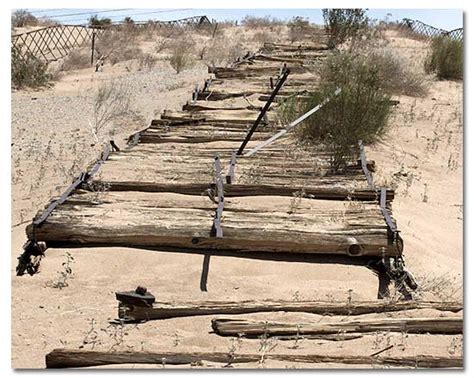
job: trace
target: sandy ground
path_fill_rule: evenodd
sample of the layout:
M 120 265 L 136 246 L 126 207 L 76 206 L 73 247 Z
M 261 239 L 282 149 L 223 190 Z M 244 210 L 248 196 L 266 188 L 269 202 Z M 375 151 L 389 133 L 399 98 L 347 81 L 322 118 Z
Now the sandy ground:
M 337 354 L 372 353 L 392 344 L 394 348 L 386 352 L 386 356 L 425 354 L 462 355 L 462 338 L 458 336 L 440 336 L 395 334 L 383 332 L 346 342 L 253 340 L 223 338 L 210 333 L 210 317 L 171 319 L 121 327 L 108 324 L 117 316 L 116 291 L 133 289 L 138 285 L 145 286 L 160 300 L 232 299 L 266 299 L 375 300 L 377 295 L 378 278 L 365 267 L 332 263 L 322 260 L 317 263 L 250 260 L 230 257 L 211 256 L 207 293 L 199 291 L 203 256 L 122 248 L 50 249 L 42 263 L 40 273 L 34 276 L 15 277 L 16 259 L 25 240 L 23 225 L 54 195 L 61 193 L 70 177 L 61 173 L 60 166 L 81 167 L 99 152 L 98 146 L 91 146 L 92 140 L 87 121 L 90 110 L 91 91 L 99 81 L 111 76 L 127 81 L 133 86 L 135 105 L 144 119 L 121 131 L 117 139 L 120 147 L 130 133 L 143 127 L 164 108 L 178 109 L 188 99 L 193 86 L 208 75 L 204 65 L 176 74 L 164 62 L 149 72 L 126 73 L 122 65 L 97 74 L 88 69 L 67 75 L 53 88 L 39 92 L 21 91 L 12 94 L 12 112 L 13 223 L 12 232 L 12 366 L 16 368 L 44 368 L 44 354 L 59 347 L 111 350 L 235 351 L 239 353 L 332 353 Z M 429 94 L 424 98 L 401 97 L 391 121 L 391 131 L 383 142 L 369 149 L 367 155 L 377 163 L 376 181 L 397 184 L 397 196 L 392 206 L 404 239 L 407 264 L 422 284 L 421 297 L 428 299 L 453 299 L 462 295 L 462 247 L 463 95 L 461 83 L 436 81 L 429 77 Z M 390 36 L 390 45 L 411 61 L 419 61 L 426 50 L 426 44 Z M 66 260 L 66 251 L 74 257 L 69 285 L 62 289 L 53 288 Z M 307 368 L 315 366 L 269 361 L 263 358 L 261 363 L 235 367 Z M 328 318 L 316 315 L 278 313 L 271 318 L 304 321 L 324 321 Z M 268 318 L 268 313 L 242 317 L 257 319 Z M 342 367 L 335 364 L 324 364 L 317 368 Z M 415 316 L 411 311 L 392 315 Z M 74 150 L 82 156 L 79 162 L 74 156 Z M 213 367 L 221 364 L 206 364 Z

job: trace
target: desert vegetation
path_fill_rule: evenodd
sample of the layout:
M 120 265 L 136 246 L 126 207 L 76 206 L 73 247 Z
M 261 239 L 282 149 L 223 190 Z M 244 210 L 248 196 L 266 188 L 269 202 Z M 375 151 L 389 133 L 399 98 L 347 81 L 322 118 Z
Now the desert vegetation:
M 358 39 L 362 37 L 364 31 L 368 28 L 369 20 L 365 9 L 323 9 L 323 15 L 326 30 L 329 36 L 329 46 L 333 48 L 347 41 L 350 41 L 351 45 L 354 45 Z
M 51 81 L 51 76 L 48 72 L 48 68 L 47 64 L 43 62 L 31 53 L 27 52 L 23 54 L 19 49 L 12 46 L 11 51 L 11 78 L 12 88 L 18 89 L 26 87 L 35 88 L 46 86 Z
M 431 51 L 425 63 L 426 72 L 435 73 L 438 78 L 443 79 L 463 80 L 463 43 L 452 39 L 446 36 L 440 36 L 433 39 L 431 43 Z
M 320 71 L 322 86 L 316 91 L 312 93 L 309 99 L 302 106 L 302 112 L 306 112 L 320 103 L 326 98 L 333 97 L 325 106 L 312 116 L 298 132 L 299 137 L 315 144 L 323 144 L 329 147 L 332 152 L 332 165 L 335 170 L 343 168 L 347 158 L 356 153 L 358 140 L 370 143 L 377 141 L 386 131 L 388 117 L 391 111 L 390 98 L 390 92 L 385 85 L 381 66 L 374 66 L 370 64 L 372 56 L 354 56 L 348 53 L 343 53 L 328 59 Z M 334 94 L 337 88 L 341 89 L 340 95 L 334 96 Z

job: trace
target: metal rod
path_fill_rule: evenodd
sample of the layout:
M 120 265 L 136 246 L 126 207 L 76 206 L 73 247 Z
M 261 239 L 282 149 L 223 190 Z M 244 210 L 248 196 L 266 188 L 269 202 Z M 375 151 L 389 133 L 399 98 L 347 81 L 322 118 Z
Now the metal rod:
M 229 170 L 227 175 L 226 176 L 226 183 L 231 185 L 234 178 L 234 173 L 236 161 L 236 157 L 237 157 L 236 151 L 233 151 L 231 157 L 229 165 Z
M 242 144 L 237 152 L 237 155 L 241 155 L 247 144 L 250 140 L 253 134 L 263 118 L 280 89 L 282 87 L 290 72 L 286 67 L 283 74 L 280 78 L 276 86 L 256 120 L 252 127 L 247 134 Z
M 249 157 L 253 155 L 257 152 L 264 147 L 269 145 L 295 127 L 316 112 L 326 104 L 334 97 L 338 95 L 341 91 L 341 89 L 337 88 L 333 96 L 328 97 L 321 103 L 304 114 L 281 130 L 265 141 L 261 143 L 251 150 L 244 155 L 245 157 Z
M 380 204 L 381 210 L 387 224 L 391 231 L 395 234 L 398 232 L 397 228 L 387 210 L 386 205 L 386 188 L 381 188 L 380 193 Z
M 92 35 L 92 39 L 91 56 L 91 65 L 93 65 L 94 58 L 95 42 L 96 33 L 97 32 L 93 31 Z

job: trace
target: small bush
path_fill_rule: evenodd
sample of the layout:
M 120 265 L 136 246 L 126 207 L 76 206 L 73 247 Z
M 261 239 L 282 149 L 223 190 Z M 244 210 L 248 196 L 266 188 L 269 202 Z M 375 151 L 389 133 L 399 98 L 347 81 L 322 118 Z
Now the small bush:
M 131 88 L 124 82 L 112 81 L 103 84 L 98 88 L 94 98 L 92 115 L 94 116 L 90 122 L 91 131 L 96 142 L 105 141 L 112 139 L 118 127 L 125 123 L 130 122 L 136 117 L 136 112 L 133 111 L 131 105 Z
M 171 49 L 170 65 L 175 69 L 178 74 L 193 64 L 192 59 L 193 46 L 191 41 L 186 39 L 181 40 L 176 42 L 174 46 Z
M 241 22 L 242 25 L 248 28 L 253 28 L 258 29 L 264 27 L 269 27 L 280 26 L 284 24 L 284 22 L 276 18 L 272 18 L 268 15 L 264 17 L 259 17 L 247 15 Z
M 274 40 L 273 36 L 269 33 L 264 31 L 259 31 L 254 34 L 254 39 L 257 43 L 262 44 L 263 44 L 275 41 Z
M 136 34 L 126 32 L 126 30 L 108 30 L 97 38 L 95 49 L 97 52 L 96 58 L 103 61 L 108 59 L 111 64 L 114 65 L 120 62 L 138 58 L 141 53 L 141 49 L 135 44 Z
M 426 81 L 422 74 L 418 74 L 411 70 L 408 63 L 398 57 L 389 49 L 384 49 L 382 50 L 368 50 L 362 53 L 370 64 L 377 67 L 377 71 L 384 88 L 389 94 L 399 95 L 416 96 L 421 97 L 426 95 Z
M 67 71 L 86 68 L 91 66 L 90 60 L 91 56 L 90 50 L 85 51 L 80 49 L 71 51 L 64 60 L 62 67 L 62 71 Z
M 323 15 L 326 30 L 329 36 L 329 47 L 333 48 L 349 40 L 350 40 L 352 45 L 360 38 L 362 33 L 368 26 L 369 20 L 364 9 L 323 9 Z
M 310 95 L 310 99 L 299 105 L 301 113 L 308 111 L 333 94 L 337 88 L 341 88 L 341 92 L 307 120 L 296 133 L 302 139 L 317 145 L 322 144 L 330 151 L 332 168 L 336 171 L 344 169 L 347 160 L 356 156 L 358 139 L 368 144 L 375 142 L 385 133 L 391 108 L 390 103 L 390 93 L 385 85 L 382 70 L 379 65 L 373 65 L 370 56 L 359 56 L 343 53 L 330 58 L 326 62 L 321 71 L 322 86 Z
M 288 23 L 289 30 L 288 35 L 291 42 L 300 41 L 306 37 L 307 37 L 311 30 L 311 27 L 308 20 L 298 16 L 291 19 Z
M 209 66 L 223 65 L 227 65 L 235 62 L 238 58 L 242 56 L 247 52 L 246 47 L 242 41 L 238 38 L 231 38 L 221 34 L 212 40 L 212 45 L 205 49 L 203 56 L 203 61 Z
M 96 15 L 94 15 L 90 17 L 88 21 L 89 26 L 96 26 L 94 27 L 101 26 L 107 26 L 112 24 L 112 20 L 109 18 L 100 18 Z
M 34 88 L 45 86 L 50 82 L 51 78 L 50 74 L 47 71 L 47 64 L 28 52 L 22 54 L 20 48 L 11 46 L 11 77 L 12 87 L 19 88 L 27 87 Z
M 150 54 L 146 53 L 140 53 L 138 57 L 138 64 L 139 70 L 149 71 L 150 70 L 156 65 L 157 59 L 156 57 Z
M 11 16 L 11 22 L 13 27 L 14 27 L 37 26 L 39 22 L 37 18 L 32 14 L 29 12 L 25 10 L 20 9 L 13 12 Z
M 441 79 L 448 79 L 463 80 L 463 43 L 459 41 L 456 41 L 446 36 L 440 36 L 435 38 L 434 38 L 431 44 L 431 52 L 425 63 L 425 68 L 427 72 L 433 72 Z

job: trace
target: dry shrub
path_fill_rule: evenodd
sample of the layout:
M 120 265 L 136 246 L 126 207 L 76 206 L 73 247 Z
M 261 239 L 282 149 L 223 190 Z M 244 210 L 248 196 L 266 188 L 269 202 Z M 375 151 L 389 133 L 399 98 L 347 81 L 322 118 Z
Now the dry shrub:
M 384 50 L 380 51 L 374 51 L 367 53 L 369 63 L 378 67 L 378 72 L 384 84 L 384 86 L 388 92 L 397 95 L 417 96 L 421 97 L 426 95 L 427 91 L 425 78 L 421 74 L 417 74 L 409 69 L 409 65 L 400 58 L 395 56 L 390 50 Z
M 276 18 L 273 18 L 268 15 L 264 17 L 259 17 L 247 15 L 241 22 L 241 24 L 247 28 L 255 29 L 266 28 L 271 28 L 276 26 L 280 26 L 284 25 L 284 22 Z
M 204 62 L 209 66 L 227 65 L 235 61 L 240 57 L 244 55 L 247 51 L 246 47 L 241 40 L 228 37 L 222 34 L 212 40 L 212 45 L 204 51 L 203 58 Z
M 157 59 L 156 57 L 150 54 L 146 53 L 140 53 L 138 57 L 138 64 L 139 70 L 149 71 L 150 70 L 156 65 Z
M 86 49 L 78 49 L 70 52 L 64 60 L 62 67 L 62 71 L 67 71 L 86 68 L 91 66 L 91 53 L 90 49 L 84 50 Z
M 311 34 L 312 28 L 308 20 L 298 16 L 291 19 L 288 23 L 289 30 L 288 32 L 288 36 L 291 42 L 300 41 L 306 38 Z
M 108 59 L 112 65 L 114 65 L 121 61 L 125 61 L 137 58 L 141 52 L 140 48 L 136 44 L 136 34 L 127 33 L 126 30 L 116 29 L 118 30 L 108 30 L 101 35 L 97 39 L 95 48 L 97 52 L 97 59 L 103 60 Z
M 191 38 L 184 39 L 184 38 L 177 41 L 171 48 L 170 64 L 174 70 L 175 69 L 178 74 L 193 64 L 194 43 Z
M 272 34 L 265 31 L 259 31 L 254 34 L 254 39 L 257 43 L 262 44 L 272 42 L 276 39 L 274 37 Z
M 129 85 L 124 82 L 112 81 L 101 85 L 97 90 L 94 99 L 93 105 L 92 120 L 90 123 L 92 133 L 96 142 L 111 140 L 119 127 L 133 121 L 137 118 L 137 113 L 131 108 L 131 89 Z
M 463 42 L 454 40 L 446 36 L 440 36 L 433 39 L 431 43 L 431 52 L 425 63 L 425 68 L 427 72 L 433 72 L 441 79 L 446 79 L 463 80 Z
M 177 28 L 166 26 L 158 29 L 157 35 L 159 38 L 155 45 L 155 52 L 159 53 L 170 49 L 174 45 L 175 41 L 181 37 L 183 33 L 183 31 Z
M 42 61 L 29 52 L 21 52 L 21 47 L 17 47 L 11 46 L 11 82 L 13 88 L 21 88 L 25 87 L 36 88 L 48 85 L 51 79 L 51 75 L 47 71 L 48 67 L 47 64 Z
M 120 50 L 116 50 L 112 51 L 108 57 L 111 64 L 112 65 L 114 65 L 120 62 L 124 61 L 128 61 L 133 59 L 137 59 L 142 53 L 141 49 L 139 47 L 135 46 L 128 46 Z

